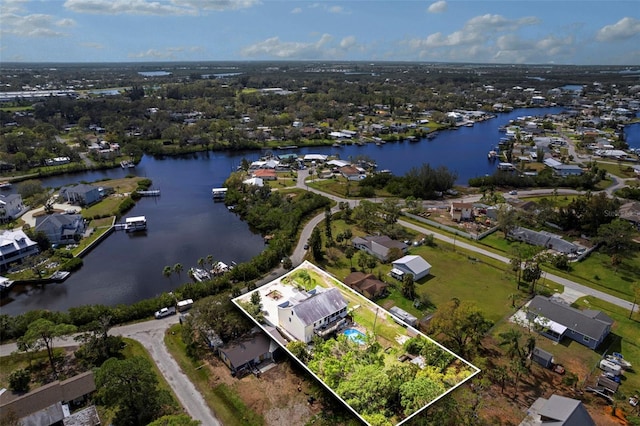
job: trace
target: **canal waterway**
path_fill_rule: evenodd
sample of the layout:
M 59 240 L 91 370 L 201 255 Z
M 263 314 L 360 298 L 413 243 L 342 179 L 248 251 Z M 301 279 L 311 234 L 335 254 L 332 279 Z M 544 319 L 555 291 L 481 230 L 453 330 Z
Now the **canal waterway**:
M 126 216 L 147 216 L 148 230 L 145 234 L 129 234 L 119 231 L 113 233 L 84 258 L 84 266 L 62 283 L 43 286 L 16 287 L 2 302 L 2 313 L 17 314 L 34 309 L 62 310 L 85 304 L 129 304 L 168 291 L 189 280 L 187 272 L 189 267 L 196 266 L 198 258 L 209 255 L 226 263 L 247 261 L 264 249 L 264 240 L 221 203 L 213 203 L 210 188 L 220 186 L 244 158 L 253 161 L 264 155 L 262 151 L 201 153 L 176 157 L 161 158 L 145 156 L 135 168 L 85 172 L 43 179 L 43 185 L 54 188 L 77 182 L 93 182 L 103 179 L 123 177 L 130 174 L 151 178 L 154 189 L 161 189 L 161 197 L 141 199 Z M 363 154 L 378 163 L 378 169 L 387 169 L 400 176 L 412 168 L 427 163 L 434 167 L 445 166 L 458 173 L 458 184 L 466 184 L 469 178 L 493 173 L 497 164 L 487 161 L 487 152 L 494 148 L 500 138 L 499 127 L 518 117 L 559 113 L 561 108 L 520 109 L 506 114 L 498 114 L 497 118 L 453 131 L 441 131 L 436 138 L 412 143 L 406 141 L 379 145 L 302 148 L 290 151 L 300 155 L 311 153 L 336 154 L 347 160 Z M 169 279 L 162 275 L 163 267 L 180 263 L 185 267 L 180 277 L 174 274 Z M 628 140 L 640 140 L 640 125 L 629 126 Z

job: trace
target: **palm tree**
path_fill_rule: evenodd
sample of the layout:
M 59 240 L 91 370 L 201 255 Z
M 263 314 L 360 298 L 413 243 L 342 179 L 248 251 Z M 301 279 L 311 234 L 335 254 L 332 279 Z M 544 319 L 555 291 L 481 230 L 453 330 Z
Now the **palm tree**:
M 183 266 L 181 263 L 177 263 L 173 266 L 173 270 L 179 277 L 180 278 L 181 273 L 183 270 Z
M 162 272 L 165 277 L 170 279 L 171 276 L 173 272 L 173 270 L 171 266 L 165 266 Z
M 206 256 L 205 263 L 210 267 L 207 269 L 212 269 L 214 265 L 213 264 L 213 255 L 210 254 Z
M 200 268 L 203 268 L 204 266 L 205 259 L 201 257 L 201 258 L 198 259 L 197 263 Z
M 500 346 L 507 346 L 506 355 L 513 359 L 516 357 L 521 358 L 520 338 L 522 337 L 522 333 L 518 330 L 512 328 L 506 332 L 498 334 L 501 340 L 499 343 Z

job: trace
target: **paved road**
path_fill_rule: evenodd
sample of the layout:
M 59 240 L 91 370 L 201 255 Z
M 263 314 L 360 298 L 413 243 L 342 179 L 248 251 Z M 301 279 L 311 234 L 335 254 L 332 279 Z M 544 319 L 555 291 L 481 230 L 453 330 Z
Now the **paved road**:
M 204 399 L 167 350 L 164 344 L 164 336 L 167 329 L 178 321 L 177 315 L 160 320 L 152 320 L 123 326 L 115 327 L 110 330 L 110 335 L 117 335 L 134 339 L 140 342 L 147 350 L 184 408 L 193 419 L 200 420 L 203 425 L 220 426 L 220 422 L 211 411 Z M 54 347 L 73 346 L 79 345 L 72 337 L 65 339 L 55 339 Z M 6 356 L 17 350 L 17 346 L 13 344 L 0 345 L 0 356 Z
M 581 293 L 592 296 L 629 310 L 633 307 L 632 303 L 625 300 L 586 286 L 556 275 L 544 272 L 544 279 L 557 283 Z M 455 241 L 456 246 L 500 261 L 508 264 L 511 260 L 509 258 L 492 252 L 468 243 L 457 237 Z M 351 200 L 345 199 L 332 195 L 326 194 L 316 189 L 306 187 L 304 181 L 308 176 L 306 169 L 298 172 L 298 179 L 297 186 L 326 196 L 337 202 L 348 202 L 352 208 L 357 204 L 357 200 Z M 435 238 L 453 244 L 455 238 L 434 231 L 429 228 L 422 227 L 399 219 L 398 224 L 425 234 L 433 234 Z M 301 249 L 312 230 L 320 221 L 324 219 L 324 214 L 320 214 L 311 220 L 304 228 L 301 235 L 306 235 L 306 238 L 300 240 L 294 252 L 294 256 L 299 256 L 298 249 Z M 520 191 L 519 195 L 533 196 L 538 195 L 549 195 L 553 191 L 548 189 L 533 189 L 535 190 Z M 447 200 L 447 205 L 454 201 L 474 202 L 479 200 L 482 194 L 462 197 L 455 200 Z M 583 192 L 567 189 L 558 189 L 557 194 L 579 194 Z M 294 258 L 301 261 L 302 256 Z M 301 263 L 293 261 L 294 265 Z M 333 211 L 338 211 L 336 206 Z

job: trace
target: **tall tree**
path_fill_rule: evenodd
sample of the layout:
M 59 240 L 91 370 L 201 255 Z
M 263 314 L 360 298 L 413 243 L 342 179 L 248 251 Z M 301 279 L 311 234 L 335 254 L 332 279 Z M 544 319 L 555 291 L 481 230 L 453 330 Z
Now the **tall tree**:
M 415 298 L 415 284 L 413 274 L 407 273 L 403 277 L 402 293 L 405 298 L 412 300 Z
M 439 309 L 434 315 L 430 324 L 430 332 L 440 336 L 444 344 L 449 347 L 455 352 L 466 356 L 471 355 L 476 352 L 477 348 L 481 346 L 481 339 L 489 330 L 493 324 L 490 320 L 487 320 L 477 307 L 470 302 L 453 299 Z
M 106 361 L 96 372 L 96 385 L 98 389 L 98 395 L 107 407 L 117 408 L 117 412 L 112 424 L 117 426 L 124 425 L 130 426 L 145 425 L 167 413 L 174 404 L 168 391 L 158 389 L 158 380 L 149 361 L 141 357 L 134 357 L 122 360 L 112 358 Z
M 76 326 L 69 324 L 56 324 L 49 320 L 41 318 L 32 322 L 28 327 L 23 339 L 28 344 L 34 344 L 46 348 L 48 357 L 50 362 L 53 373 L 57 378 L 57 370 L 55 365 L 53 339 L 70 335 L 76 331 Z
M 520 346 L 520 340 L 522 336 L 522 333 L 514 328 L 510 328 L 507 332 L 500 333 L 499 335 L 500 339 L 499 346 L 507 346 L 506 355 L 511 359 L 515 358 L 522 359 L 522 349 Z
M 323 256 L 322 251 L 322 241 L 319 229 L 316 226 L 313 230 L 309 239 L 309 245 L 311 249 L 312 253 L 314 259 L 318 261 L 322 260 Z
M 165 266 L 162 272 L 164 277 L 170 279 L 171 276 L 173 272 L 173 270 L 171 266 Z
M 635 231 L 634 227 L 628 221 L 620 219 L 616 219 L 607 224 L 602 225 L 598 228 L 596 242 L 603 244 L 604 251 L 611 255 L 611 264 L 616 267 L 620 262 L 622 256 L 629 252 L 634 245 L 633 238 Z
M 504 204 L 499 207 L 497 214 L 498 227 L 503 233 L 505 240 L 511 231 L 516 227 L 517 223 L 517 214 L 514 208 L 508 205 Z
M 327 246 L 331 246 L 333 242 L 331 223 L 332 218 L 330 206 L 326 206 L 325 211 L 325 234 L 327 243 Z

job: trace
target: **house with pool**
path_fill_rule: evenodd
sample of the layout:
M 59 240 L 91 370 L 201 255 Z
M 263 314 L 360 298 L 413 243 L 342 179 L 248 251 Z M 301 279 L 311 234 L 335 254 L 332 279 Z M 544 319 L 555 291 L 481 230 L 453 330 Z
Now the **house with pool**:
M 366 424 L 380 424 L 380 412 L 385 416 L 385 424 L 401 425 L 479 373 L 479 369 L 375 303 L 312 263 L 306 261 L 283 276 L 231 300 L 235 305 L 254 322 L 278 345 L 336 398 Z M 390 379 L 396 369 L 401 369 L 406 382 L 415 381 L 415 386 L 405 386 Z M 355 398 L 354 393 L 365 391 L 371 393 L 365 398 Z M 392 401 L 387 400 L 389 393 L 402 396 Z M 336 369 L 342 372 L 338 377 L 330 372 Z M 423 389 L 424 393 L 415 393 L 412 389 Z M 376 382 L 374 386 L 362 380 Z M 429 374 L 419 372 L 428 368 Z M 384 382 L 389 386 L 377 386 Z

